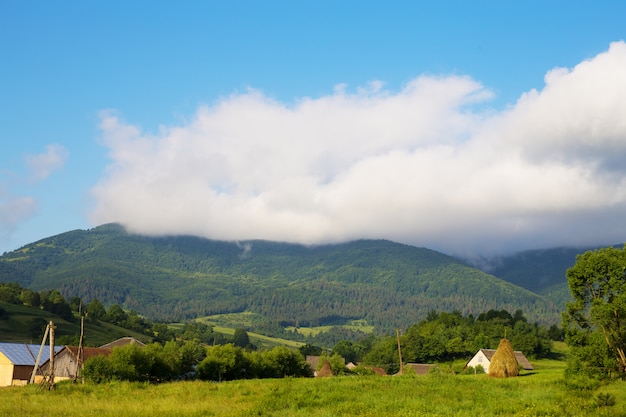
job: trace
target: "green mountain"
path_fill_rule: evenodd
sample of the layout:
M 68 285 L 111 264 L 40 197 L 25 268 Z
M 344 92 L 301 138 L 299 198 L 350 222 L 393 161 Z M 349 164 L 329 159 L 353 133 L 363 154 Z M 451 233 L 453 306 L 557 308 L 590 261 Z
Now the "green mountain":
M 480 269 L 497 277 L 541 295 L 547 298 L 564 310 L 566 304 L 571 298 L 566 276 L 566 271 L 575 264 L 577 255 L 598 247 L 560 247 L 556 248 L 523 251 L 486 262 Z
M 119 225 L 109 224 L 92 229 L 71 231 L 35 242 L 0 257 L 0 282 L 15 282 L 32 290 L 59 289 L 65 296 L 76 295 L 87 301 L 96 298 L 105 304 L 119 304 L 155 320 L 179 320 L 217 314 L 250 311 L 277 325 L 311 326 L 342 323 L 352 319 L 364 319 L 381 330 L 404 328 L 425 318 L 430 310 L 447 311 L 458 310 L 465 314 L 477 314 L 493 309 L 522 310 L 530 320 L 546 323 L 559 323 L 559 308 L 542 296 L 478 270 L 442 253 L 383 240 L 361 240 L 343 244 L 311 246 L 263 241 L 225 242 L 187 236 L 167 237 L 148 237 L 129 234 Z

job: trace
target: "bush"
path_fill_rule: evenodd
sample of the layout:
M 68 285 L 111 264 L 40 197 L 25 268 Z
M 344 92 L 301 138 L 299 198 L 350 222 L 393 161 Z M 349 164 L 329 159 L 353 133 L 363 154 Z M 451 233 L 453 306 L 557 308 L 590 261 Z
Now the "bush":
M 614 395 L 609 393 L 599 393 L 597 396 L 596 400 L 596 404 L 600 407 L 615 406 L 616 402 L 616 399 Z
M 103 383 L 111 381 L 114 377 L 114 370 L 110 361 L 107 357 L 99 355 L 91 358 L 86 361 L 83 368 L 82 374 L 85 380 L 95 383 Z
M 583 375 L 576 376 L 566 377 L 565 381 L 565 385 L 568 390 L 587 396 L 589 392 L 594 391 L 599 388 L 601 384 L 599 380 L 595 378 L 590 377 Z
M 358 366 L 353 369 L 352 369 L 351 373 L 357 376 L 375 375 L 375 371 L 372 369 L 368 367 L 364 366 Z
M 466 367 L 464 371 L 462 372 L 465 374 L 485 374 L 485 371 L 482 365 L 477 365 L 476 367 L 472 367 L 470 366 Z
M 242 348 L 237 347 L 232 344 L 214 346 L 208 350 L 206 358 L 198 365 L 196 375 L 199 379 L 213 381 L 217 381 L 241 379 L 246 377 L 246 372 L 252 369 L 249 359 L 245 356 Z

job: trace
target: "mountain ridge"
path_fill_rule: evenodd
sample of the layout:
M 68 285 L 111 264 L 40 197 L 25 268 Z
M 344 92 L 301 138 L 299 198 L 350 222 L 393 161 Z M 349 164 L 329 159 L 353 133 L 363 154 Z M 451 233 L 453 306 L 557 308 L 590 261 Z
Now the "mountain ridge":
M 405 327 L 422 319 L 432 310 L 445 311 L 458 310 L 466 314 L 480 313 L 492 309 L 523 310 L 532 321 L 558 323 L 559 307 L 545 297 L 474 268 L 448 255 L 429 249 L 383 240 L 358 240 L 347 243 L 311 246 L 259 240 L 227 242 L 187 236 L 149 237 L 127 233 L 119 224 L 107 224 L 87 230 L 74 230 L 37 241 L 0 257 L 0 281 L 10 281 L 35 290 L 58 288 L 63 294 L 76 295 L 87 301 L 96 298 L 106 304 L 119 304 L 156 320 L 184 320 L 212 314 L 252 311 L 266 317 L 268 323 L 299 326 L 341 323 L 350 319 L 363 318 L 379 329 Z

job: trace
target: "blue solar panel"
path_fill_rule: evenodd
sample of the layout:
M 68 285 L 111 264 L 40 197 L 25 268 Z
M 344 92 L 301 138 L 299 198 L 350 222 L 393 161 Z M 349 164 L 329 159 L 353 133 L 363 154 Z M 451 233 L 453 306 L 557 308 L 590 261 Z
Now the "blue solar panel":
M 33 366 L 35 365 L 35 361 L 39 352 L 41 345 L 37 344 L 28 344 L 6 343 L 0 342 L 0 351 L 15 365 L 28 365 Z M 40 365 L 49 359 L 50 348 L 49 345 L 44 345 L 41 357 L 39 363 Z M 63 348 L 60 346 L 55 346 L 54 349 L 55 353 Z

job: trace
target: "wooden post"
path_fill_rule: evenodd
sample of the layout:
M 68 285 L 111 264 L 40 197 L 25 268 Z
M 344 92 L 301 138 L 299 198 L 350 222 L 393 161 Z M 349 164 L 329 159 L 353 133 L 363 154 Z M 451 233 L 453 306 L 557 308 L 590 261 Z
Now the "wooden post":
M 74 374 L 73 379 L 75 382 L 79 377 L 82 380 L 81 376 L 82 366 L 84 358 L 84 350 L 83 346 L 84 334 L 84 320 L 87 313 L 84 312 L 82 300 L 79 307 L 79 313 L 81 317 L 81 321 L 80 334 L 78 349 L 76 357 L 76 365 Z
M 45 342 L 48 336 L 49 329 L 51 328 L 47 324 L 44 334 L 40 348 L 35 363 L 32 374 L 31 375 L 30 384 L 34 383 L 39 364 L 44 346 L 45 346 Z
M 49 343 L 50 345 L 49 374 L 49 385 L 48 387 L 50 390 L 54 389 L 54 355 L 55 331 L 56 327 L 52 321 L 49 322 L 50 334 L 50 339 Z

